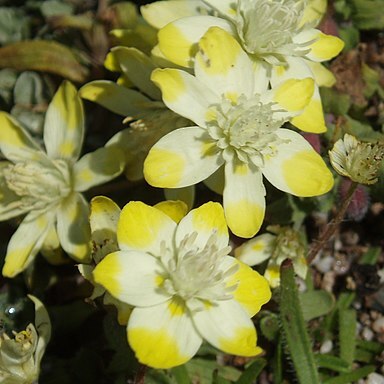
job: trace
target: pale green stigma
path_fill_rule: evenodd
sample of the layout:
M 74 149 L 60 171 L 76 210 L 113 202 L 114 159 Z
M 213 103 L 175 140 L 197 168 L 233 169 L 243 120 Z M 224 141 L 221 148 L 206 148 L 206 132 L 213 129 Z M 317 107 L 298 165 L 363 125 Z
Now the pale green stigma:
M 71 176 L 68 163 L 64 160 L 55 160 L 44 163 L 34 162 L 19 162 L 8 166 L 3 171 L 5 180 L 8 188 L 21 198 L 18 204 L 33 209 L 37 209 L 48 210 L 56 203 L 60 201 L 71 192 Z
M 238 3 L 235 21 L 237 32 L 244 48 L 248 53 L 253 54 L 261 58 L 274 65 L 285 65 L 284 55 L 297 56 L 301 56 L 305 54 L 309 51 L 308 46 L 311 42 L 306 44 L 299 44 L 294 41 L 294 37 L 301 31 L 300 22 L 303 16 L 305 5 L 305 1 L 291 0 L 239 0 Z
M 166 291 L 171 295 L 181 297 L 188 305 L 188 301 L 192 300 L 195 308 L 196 300 L 204 302 L 213 303 L 218 300 L 227 300 L 233 298 L 232 294 L 236 287 L 236 285 L 227 286 L 227 281 L 230 276 L 236 272 L 237 266 L 225 269 L 223 265 L 224 258 L 232 249 L 228 246 L 220 249 L 217 245 L 217 234 L 213 232 L 203 247 L 199 247 L 196 243 L 197 233 L 193 232 L 185 237 L 175 251 L 175 256 L 167 259 L 164 265 L 165 274 L 164 275 L 165 280 L 163 286 Z M 162 254 L 166 253 L 166 249 L 162 249 Z
M 281 110 L 277 110 L 274 103 L 261 103 L 259 95 L 255 95 L 252 99 L 246 99 L 240 96 L 238 104 L 233 105 L 231 102 L 225 99 L 220 104 L 211 106 L 212 115 L 217 117 L 213 120 L 207 122 L 208 133 L 222 152 L 223 157 L 227 161 L 231 161 L 235 157 L 243 163 L 252 163 L 259 167 L 264 165 L 265 157 L 275 156 L 278 145 L 284 141 L 278 137 L 276 132 L 283 124 L 285 120 L 277 117 L 276 112 L 281 112 Z

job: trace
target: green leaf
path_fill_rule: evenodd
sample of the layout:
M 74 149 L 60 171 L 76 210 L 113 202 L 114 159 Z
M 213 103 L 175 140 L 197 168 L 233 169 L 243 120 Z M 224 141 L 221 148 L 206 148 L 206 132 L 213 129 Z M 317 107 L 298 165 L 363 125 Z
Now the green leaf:
M 351 366 L 353 362 L 355 353 L 356 343 L 356 337 L 355 339 L 356 331 L 356 311 L 353 309 L 339 309 L 339 335 L 340 353 L 340 357 L 345 361 Z
M 381 140 L 384 138 L 384 136 L 381 132 L 374 131 L 370 124 L 354 119 L 347 115 L 343 117 L 346 119 L 343 125 L 343 128 L 346 132 L 355 136 L 362 140 L 372 141 Z
M 320 384 L 317 367 L 315 363 L 315 359 L 313 354 L 309 337 L 306 328 L 299 299 L 298 291 L 295 280 L 292 261 L 288 259 L 282 263 L 280 270 L 281 279 L 280 294 L 280 311 L 282 330 L 285 338 L 287 350 L 292 360 L 297 375 L 298 381 L 302 384 Z
M 345 44 L 343 51 L 347 52 L 354 48 L 356 48 L 360 41 L 360 33 L 358 29 L 351 25 L 346 25 L 348 26 L 339 26 L 339 29 L 338 29 L 340 37 L 344 42 Z
M 30 22 L 24 11 L 20 8 L 0 7 L 0 45 L 3 45 L 12 43 L 27 39 L 29 38 L 30 32 Z
M 335 116 L 345 115 L 348 111 L 351 105 L 351 101 L 349 95 L 344 94 L 340 93 L 334 89 L 330 88 L 321 87 L 320 90 L 321 98 L 323 105 L 324 111 L 327 113 L 331 113 L 337 115 Z
M 376 367 L 372 365 L 370 365 L 361 368 L 349 373 L 343 374 L 333 378 L 327 380 L 322 384 L 348 384 L 355 383 L 359 380 L 367 376 L 371 373 L 375 371 Z
M 60 15 L 69 15 L 73 13 L 74 11 L 74 6 L 67 2 L 60 1 L 56 0 L 46 0 L 41 4 L 40 9 L 44 17 L 48 18 L 49 17 Z
M 303 293 L 299 295 L 300 302 L 303 313 L 304 320 L 308 321 L 321 316 L 325 315 L 330 312 L 333 308 L 335 304 L 335 300 L 333 295 L 326 291 L 322 290 L 318 290 L 316 291 L 308 291 Z
M 189 377 L 188 372 L 184 364 L 171 369 L 170 371 L 172 374 L 177 384 L 191 384 L 191 381 Z
M 315 356 L 316 362 L 319 368 L 324 368 L 329 369 L 333 371 L 344 373 L 349 372 L 350 368 L 349 364 L 339 357 L 328 354 L 315 354 Z
M 46 87 L 42 78 L 38 73 L 29 71 L 24 71 L 17 79 L 14 89 L 14 100 L 15 104 L 34 105 L 39 104 L 48 103 L 48 99 L 45 94 L 45 89 Z
M 354 24 L 360 29 L 368 30 L 372 29 L 376 29 L 381 30 L 384 28 L 384 14 L 381 10 L 383 9 L 384 5 L 384 0 L 351 0 L 352 6 L 353 11 L 351 17 Z
M 81 64 L 70 49 L 64 45 L 53 41 L 35 40 L 27 40 L 20 42 L 11 44 L 4 47 L 0 48 L 0 68 L 11 68 L 22 71 L 29 70 L 43 71 L 58 75 L 76 82 L 84 82 L 88 75 L 88 69 Z
M 239 378 L 241 373 L 236 369 L 232 367 L 228 366 L 223 366 L 219 365 L 216 361 L 212 360 L 208 360 L 199 358 L 194 358 L 188 362 L 185 366 L 188 372 L 189 377 L 191 378 L 192 382 L 197 382 L 200 384 L 212 384 L 213 371 L 215 371 L 224 379 L 234 381 Z
M 250 364 L 241 375 L 239 379 L 236 382 L 236 384 L 253 384 L 256 380 L 268 362 L 264 359 L 262 358 L 258 358 Z
M 363 254 L 359 261 L 359 264 L 376 265 L 376 263 L 377 263 L 382 251 L 381 247 L 372 247 L 368 249 L 368 251 L 364 254 Z

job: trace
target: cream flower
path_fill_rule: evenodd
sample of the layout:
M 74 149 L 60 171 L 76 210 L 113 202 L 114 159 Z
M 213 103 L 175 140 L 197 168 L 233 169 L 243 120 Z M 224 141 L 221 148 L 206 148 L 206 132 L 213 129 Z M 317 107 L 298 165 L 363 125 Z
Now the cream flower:
M 81 274 L 95 286 L 90 299 L 94 299 L 104 294 L 103 301 L 105 305 L 114 305 L 117 309 L 117 317 L 119 324 L 126 325 L 133 308 L 133 307 L 115 298 L 101 286 L 94 281 L 92 273 L 96 265 L 102 261 L 106 255 L 119 250 L 117 238 L 117 231 L 121 210 L 115 202 L 108 198 L 103 196 L 96 196 L 91 202 L 90 217 L 92 264 L 80 264 L 78 267 Z M 187 208 L 186 204 L 180 201 L 163 201 L 154 206 L 163 212 L 177 223 L 187 214 Z
M 117 239 L 120 251 L 109 254 L 97 265 L 93 273 L 95 281 L 103 286 L 116 298 L 135 307 L 129 319 L 127 328 L 128 340 L 138 359 L 141 363 L 157 368 L 168 368 L 185 363 L 194 356 L 204 339 L 224 352 L 244 356 L 254 356 L 262 351 L 256 344 L 257 338 L 254 326 L 250 318 L 258 312 L 261 306 L 269 300 L 271 295 L 268 284 L 264 278 L 244 264 L 229 256 L 228 233 L 221 204 L 211 202 L 193 210 L 177 224 L 168 216 L 158 209 L 146 205 L 140 202 L 130 202 L 122 209 L 117 230 Z
M 318 86 L 332 86 L 335 80 L 333 74 L 319 63 L 330 59 L 340 52 L 344 44 L 339 38 L 327 35 L 314 28 L 321 18 L 322 4 L 309 4 L 304 0 L 206 0 L 202 1 L 160 1 L 141 9 L 147 21 L 157 27 L 163 27 L 159 32 L 159 49 L 166 58 L 181 66 L 192 67 L 197 44 L 200 39 L 210 27 L 217 26 L 232 34 L 254 61 L 261 61 L 269 66 L 269 75 L 272 87 L 290 78 L 303 78 L 310 77 L 316 79 L 316 86 L 311 100 L 303 113 L 293 119 L 292 123 L 304 131 L 319 133 L 326 131 Z M 316 9 L 320 9 L 317 15 Z
M 331 163 L 335 170 L 341 175 L 349 178 L 353 181 L 362 184 L 375 184 L 378 180 L 378 175 L 384 155 L 384 142 L 375 143 L 363 142 L 357 140 L 353 135 L 345 134 L 343 139 L 336 141 L 331 151 L 329 151 L 329 155 Z
M 40 364 L 51 335 L 51 323 L 47 311 L 43 305 L 36 297 L 29 295 L 28 297 L 32 300 L 35 306 L 35 319 L 34 324 L 30 323 L 25 330 L 17 333 L 13 332 L 13 339 L 3 332 L 0 335 L 0 382 L 6 384 L 30 384 L 37 383 L 39 376 L 40 368 Z
M 195 184 L 213 175 L 209 180 L 220 178 L 220 171 L 225 173 L 225 185 L 223 191 L 223 204 L 228 225 L 235 234 L 242 237 L 253 237 L 260 227 L 265 213 L 265 191 L 262 179 L 262 174 L 276 187 L 286 192 L 299 196 L 315 196 L 326 192 L 333 186 L 333 177 L 322 159 L 302 136 L 293 131 L 281 128 L 284 122 L 301 112 L 311 98 L 313 91 L 313 79 L 289 80 L 269 90 L 263 66 L 256 67 L 232 36 L 220 28 L 212 27 L 201 40 L 195 62 L 195 77 L 181 70 L 167 69 L 154 71 L 152 79 L 162 89 L 164 103 L 177 113 L 193 121 L 198 125 L 178 129 L 166 135 L 154 145 L 144 163 L 144 176 L 150 184 L 158 187 L 177 188 Z
M 235 257 L 246 264 L 252 266 L 260 264 L 267 260 L 268 262 L 264 275 L 273 289 L 280 285 L 280 266 L 285 259 L 290 258 L 292 261 L 295 273 L 300 277 L 305 279 L 308 268 L 305 256 L 305 246 L 302 240 L 300 233 L 289 227 L 268 227 L 268 230 L 274 234 L 265 233 L 245 242 L 239 247 L 235 249 Z
M 24 270 L 43 246 L 57 247 L 61 246 L 75 260 L 85 262 L 89 260 L 90 229 L 88 221 L 89 207 L 81 193 L 91 187 L 108 181 L 120 174 L 124 166 L 123 153 L 117 148 L 101 148 L 84 156 L 79 160 L 84 134 L 84 119 L 81 101 L 74 86 L 65 81 L 55 95 L 47 110 L 44 128 L 44 138 L 45 152 L 41 147 L 10 115 L 4 112 L 0 112 L 0 150 L 8 160 L 0 163 L 0 181 L 1 187 L 0 210 L 0 219 L 4 220 L 24 214 L 27 214 L 9 242 L 3 272 L 3 276 L 12 277 Z

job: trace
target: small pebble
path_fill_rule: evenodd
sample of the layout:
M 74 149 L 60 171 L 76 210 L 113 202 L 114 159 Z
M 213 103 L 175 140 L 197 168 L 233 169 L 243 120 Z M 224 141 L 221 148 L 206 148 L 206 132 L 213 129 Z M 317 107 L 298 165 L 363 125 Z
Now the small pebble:
M 384 384 L 384 376 L 383 376 L 379 374 L 374 372 L 374 373 L 369 374 L 367 378 L 366 384 Z
M 321 288 L 327 291 L 332 293 L 333 291 L 333 287 L 335 283 L 335 275 L 336 275 L 334 271 L 330 271 L 325 273 L 321 284 Z
M 321 354 L 325 354 L 331 352 L 333 348 L 333 342 L 331 340 L 327 340 L 323 342 L 320 348 L 320 352 Z
M 365 327 L 362 332 L 362 338 L 367 341 L 371 341 L 374 337 L 374 333 L 370 328 L 366 327 Z
M 325 273 L 331 270 L 334 262 L 334 258 L 331 256 L 326 256 L 324 257 L 319 259 L 315 264 L 315 266 L 319 272 L 324 273 Z
M 372 325 L 372 329 L 377 333 L 384 333 L 384 317 L 380 317 L 374 321 Z

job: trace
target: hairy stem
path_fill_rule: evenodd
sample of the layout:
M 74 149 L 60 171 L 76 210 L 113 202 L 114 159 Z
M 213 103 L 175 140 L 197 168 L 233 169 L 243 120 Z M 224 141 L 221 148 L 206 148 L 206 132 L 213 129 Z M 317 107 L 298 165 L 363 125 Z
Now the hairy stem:
M 353 197 L 355 191 L 358 185 L 356 182 L 352 182 L 349 188 L 345 199 L 342 203 L 338 210 L 334 219 L 329 222 L 325 231 L 321 235 L 318 240 L 315 241 L 315 245 L 309 250 L 307 257 L 307 263 L 310 264 L 319 252 L 325 245 L 331 237 L 333 235 L 343 219 L 346 211 Z
M 140 364 L 136 373 L 134 380 L 134 384 L 144 384 L 145 382 L 145 376 L 147 368 L 147 366 L 142 364 Z

